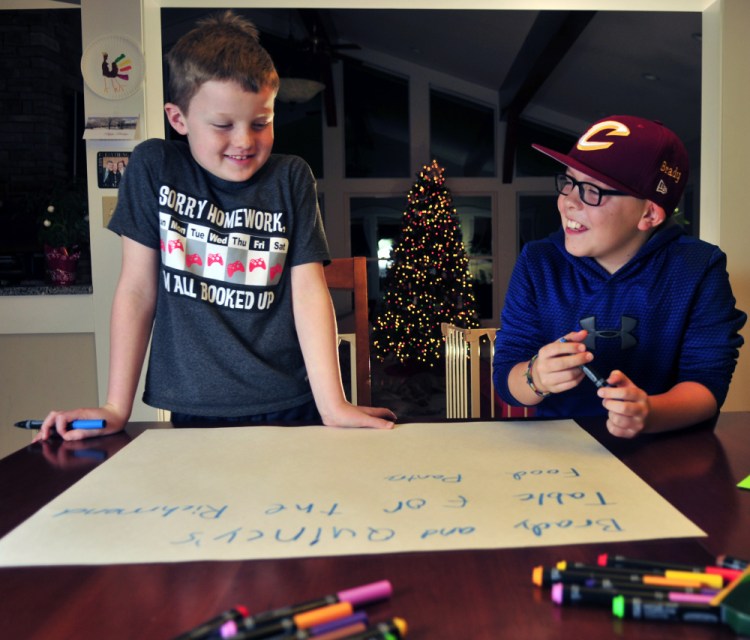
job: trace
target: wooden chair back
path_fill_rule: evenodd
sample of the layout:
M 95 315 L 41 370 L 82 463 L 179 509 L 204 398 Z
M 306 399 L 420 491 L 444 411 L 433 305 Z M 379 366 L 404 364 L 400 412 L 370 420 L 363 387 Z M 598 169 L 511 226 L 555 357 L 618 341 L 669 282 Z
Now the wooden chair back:
M 529 417 L 530 411 L 525 407 L 511 407 L 500 400 L 494 390 L 492 379 L 492 362 L 494 357 L 496 328 L 486 328 L 464 329 L 448 323 L 441 323 L 441 330 L 445 340 L 446 396 L 446 417 L 450 418 L 513 417 Z M 483 358 L 482 351 L 483 346 L 487 355 Z M 489 403 L 489 410 L 482 410 Z
M 360 257 L 333 259 L 324 269 L 325 275 L 329 289 L 334 290 L 351 291 L 353 295 L 353 307 L 355 340 L 354 345 L 355 352 L 356 392 L 352 389 L 353 401 L 357 404 L 370 406 L 372 401 L 371 394 L 370 343 L 369 332 L 366 257 Z

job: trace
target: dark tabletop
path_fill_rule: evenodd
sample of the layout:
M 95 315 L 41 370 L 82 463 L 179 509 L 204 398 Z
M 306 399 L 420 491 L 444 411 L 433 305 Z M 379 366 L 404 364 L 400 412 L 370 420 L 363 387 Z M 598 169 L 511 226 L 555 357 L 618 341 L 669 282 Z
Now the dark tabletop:
M 680 624 L 615 620 L 607 609 L 584 607 L 558 607 L 550 602 L 549 593 L 532 585 L 531 572 L 534 565 L 552 566 L 561 559 L 594 563 L 599 552 L 693 564 L 710 564 L 719 553 L 750 559 L 750 492 L 735 487 L 750 471 L 750 413 L 722 413 L 716 425 L 704 425 L 678 433 L 626 441 L 610 437 L 598 418 L 578 422 L 640 477 L 708 534 L 707 538 L 491 550 L 267 560 L 14 568 L 0 569 L 0 637 L 33 639 L 90 638 L 170 638 L 239 603 L 257 612 L 306 600 L 387 577 L 395 587 L 392 599 L 366 607 L 373 620 L 402 616 L 409 625 L 408 639 L 578 638 L 734 638 L 734 633 L 727 627 L 704 624 Z M 0 536 L 8 532 L 148 428 L 169 428 L 164 423 L 132 423 L 124 434 L 78 443 L 34 444 L 0 460 Z

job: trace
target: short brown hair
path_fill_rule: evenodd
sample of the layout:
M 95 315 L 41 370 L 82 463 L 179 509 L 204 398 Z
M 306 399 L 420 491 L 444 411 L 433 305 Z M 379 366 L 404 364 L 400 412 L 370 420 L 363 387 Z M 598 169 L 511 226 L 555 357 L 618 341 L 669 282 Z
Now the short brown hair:
M 169 67 L 169 100 L 187 113 L 190 101 L 204 83 L 210 80 L 234 81 L 247 91 L 258 92 L 262 88 L 278 89 L 279 77 L 270 55 L 260 44 L 258 30 L 252 22 L 230 11 L 226 11 L 201 19 L 191 31 L 181 37 L 166 56 Z

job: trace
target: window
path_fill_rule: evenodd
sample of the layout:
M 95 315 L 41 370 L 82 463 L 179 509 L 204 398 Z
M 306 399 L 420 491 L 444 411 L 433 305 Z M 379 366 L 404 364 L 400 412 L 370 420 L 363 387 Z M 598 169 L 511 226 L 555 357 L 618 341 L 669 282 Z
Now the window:
M 446 170 L 446 175 L 461 177 L 490 177 L 496 175 L 495 148 L 494 110 L 471 101 L 434 90 L 430 94 L 430 128 L 431 154 Z
M 409 158 L 409 122 L 408 80 L 360 64 L 346 62 L 344 68 L 345 160 L 347 178 L 407 177 L 410 173 Z
M 367 256 L 368 284 L 368 295 L 371 300 L 378 300 L 381 296 L 381 289 L 389 263 L 390 249 L 397 240 L 401 230 L 403 213 L 406 202 L 405 197 L 352 197 L 350 201 L 351 256 Z
M 390 265 L 390 250 L 400 236 L 405 208 L 408 204 L 405 197 L 354 197 L 350 199 L 350 225 L 352 256 L 366 256 L 368 260 L 368 294 L 371 300 L 380 300 L 387 270 Z M 480 318 L 491 318 L 493 314 L 492 201 L 491 196 L 454 196 L 453 203 L 458 215 L 464 244 L 469 256 L 469 266 Z
M 286 103 L 277 100 L 275 104 L 273 153 L 298 155 L 308 163 L 317 179 L 324 179 L 323 168 L 323 120 L 322 116 L 323 108 L 322 94 L 318 94 L 310 101 L 302 104 Z
M 457 212 L 462 232 L 463 241 L 469 257 L 469 269 L 480 318 L 493 318 L 493 262 L 492 199 L 488 196 L 454 196 L 454 206 Z
M 528 242 L 545 238 L 560 227 L 560 218 L 557 208 L 555 195 L 519 195 L 517 209 L 519 213 L 518 232 L 518 251 Z M 553 181 L 550 177 L 550 186 Z
M 562 165 L 548 156 L 532 148 L 532 144 L 540 144 L 551 149 L 567 153 L 577 141 L 575 136 L 570 136 L 520 120 L 518 130 L 518 137 L 516 147 L 515 175 L 519 177 L 551 176 L 561 171 Z

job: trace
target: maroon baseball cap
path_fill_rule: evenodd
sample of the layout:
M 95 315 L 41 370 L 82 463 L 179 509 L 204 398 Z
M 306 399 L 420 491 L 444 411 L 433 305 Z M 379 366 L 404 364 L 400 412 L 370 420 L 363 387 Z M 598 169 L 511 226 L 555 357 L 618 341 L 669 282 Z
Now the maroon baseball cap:
M 684 190 L 689 174 L 689 163 L 686 149 L 678 137 L 660 122 L 632 116 L 614 115 L 597 121 L 582 135 L 567 155 L 536 144 L 531 146 L 563 164 L 594 178 L 613 188 L 639 198 L 650 200 L 663 207 L 668 216 L 674 211 Z

